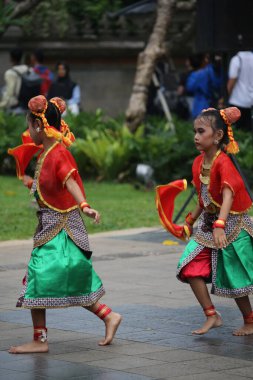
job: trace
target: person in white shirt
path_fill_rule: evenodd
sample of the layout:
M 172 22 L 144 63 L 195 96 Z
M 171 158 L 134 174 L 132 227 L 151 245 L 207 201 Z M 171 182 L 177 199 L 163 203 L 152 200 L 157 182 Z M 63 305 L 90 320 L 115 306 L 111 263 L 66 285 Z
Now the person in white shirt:
M 251 109 L 253 105 L 253 51 L 240 51 L 234 56 L 232 58 L 229 65 L 229 69 L 227 87 L 228 92 L 229 96 L 229 103 L 231 106 L 235 106 L 240 109 L 241 113 L 241 117 L 237 123 L 237 127 L 244 130 L 253 130 L 251 116 Z
M 21 64 L 21 61 L 23 53 L 22 49 L 18 48 L 15 48 L 10 51 L 10 59 L 13 66 L 5 72 L 4 77 L 5 85 L 0 103 L 0 110 L 3 109 L 7 111 L 11 111 L 13 113 L 21 113 L 22 111 L 19 102 L 18 98 L 20 90 L 21 84 L 21 77 L 19 74 L 23 74 L 28 71 L 28 66 L 24 64 Z

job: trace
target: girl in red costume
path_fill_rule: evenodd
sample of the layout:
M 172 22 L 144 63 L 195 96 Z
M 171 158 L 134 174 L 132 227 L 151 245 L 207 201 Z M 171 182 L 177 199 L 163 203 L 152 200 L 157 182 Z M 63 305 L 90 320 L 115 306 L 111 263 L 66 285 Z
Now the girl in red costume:
M 18 173 L 21 177 L 30 159 L 37 151 L 39 156 L 34 179 L 23 175 L 23 183 L 30 188 L 36 199 L 39 207 L 38 216 L 39 222 L 34 237 L 34 245 L 24 282 L 24 286 L 18 302 L 17 306 L 31 309 L 34 331 L 34 337 L 32 342 L 19 346 L 11 347 L 9 353 L 48 352 L 46 320 L 46 309 L 76 306 L 81 306 L 92 312 L 104 321 L 106 330 L 105 337 L 99 344 L 106 345 L 111 343 L 122 318 L 104 304 L 100 304 L 99 300 L 105 292 L 101 280 L 93 269 L 90 258 L 91 254 L 86 229 L 80 214 L 80 211 L 98 223 L 100 219 L 99 213 L 90 207 L 86 200 L 84 189 L 77 168 L 75 161 L 71 154 L 66 148 L 73 142 L 74 138 L 67 125 L 60 117 L 66 107 L 64 100 L 55 97 L 48 102 L 44 96 L 37 96 L 30 100 L 28 106 L 30 111 L 27 116 L 29 132 L 24 134 L 23 139 L 24 145 L 8 151 L 16 158 Z
M 184 282 L 189 283 L 206 316 L 206 320 L 202 327 L 192 332 L 196 334 L 205 334 L 212 328 L 222 326 L 222 320 L 212 303 L 206 284 L 212 282 L 212 293 L 219 296 L 234 298 L 242 314 L 244 321 L 244 325 L 232 333 L 236 336 L 253 334 L 253 314 L 248 295 L 253 293 L 253 224 L 246 211 L 252 206 L 252 202 L 241 177 L 229 157 L 224 151 L 234 154 L 239 151 L 238 146 L 234 139 L 231 124 L 240 118 L 240 112 L 235 106 L 223 110 L 209 109 L 202 112 L 194 122 L 195 142 L 196 147 L 201 153 L 194 161 L 192 169 L 193 175 L 193 182 L 198 195 L 198 203 L 195 210 L 187 215 L 184 230 L 190 235 L 192 231 L 192 226 L 198 218 L 197 231 L 187 245 L 178 265 L 177 277 Z

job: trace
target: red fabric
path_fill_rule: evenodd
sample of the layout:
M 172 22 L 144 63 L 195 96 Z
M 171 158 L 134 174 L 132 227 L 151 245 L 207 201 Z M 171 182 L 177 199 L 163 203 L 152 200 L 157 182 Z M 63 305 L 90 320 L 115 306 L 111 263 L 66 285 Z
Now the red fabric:
M 210 278 L 211 274 L 211 249 L 209 248 L 204 248 L 198 255 L 181 270 L 180 275 L 181 280 L 185 281 L 188 279 L 186 278 L 202 277 L 208 279 Z
M 244 212 L 250 208 L 252 204 L 250 197 L 246 189 L 243 181 L 239 173 L 233 164 L 230 158 L 222 151 L 215 160 L 212 165 L 210 173 L 210 177 L 209 192 L 214 202 L 220 207 L 222 204 L 222 191 L 224 186 L 228 186 L 232 190 L 234 194 L 233 202 L 231 207 L 231 211 L 238 212 Z M 201 183 L 199 177 L 201 171 L 201 167 L 203 162 L 204 157 L 203 153 L 194 159 L 192 170 L 193 176 L 193 184 L 195 185 L 196 189 L 199 199 L 200 206 L 204 207 L 200 194 Z
M 37 69 L 35 66 L 34 70 L 42 79 L 42 81 L 40 89 L 41 95 L 47 96 L 49 89 L 52 83 L 52 81 L 50 77 L 50 71 L 51 70 L 47 69 L 43 72 L 40 71 L 38 67 Z
M 72 195 L 68 191 L 64 185 L 64 181 L 71 174 L 78 184 L 85 198 L 85 194 L 81 178 L 80 177 L 75 160 L 69 151 L 61 144 L 57 143 L 48 153 L 45 157 L 42 166 L 38 180 L 37 188 L 42 201 L 49 207 L 64 213 L 78 205 Z
M 30 138 L 30 133 L 28 129 L 26 131 L 22 133 L 21 137 L 22 139 L 22 143 L 24 144 L 31 143 L 35 144 L 34 143 L 31 137 Z
M 15 158 L 16 162 L 16 166 L 17 178 L 22 179 L 25 173 L 25 171 L 27 167 L 33 156 L 37 153 L 42 150 L 42 146 L 37 146 L 33 143 L 27 143 L 8 150 L 8 154 L 12 155 Z
M 174 209 L 174 202 L 177 195 L 181 192 L 187 188 L 187 184 L 186 180 L 177 180 L 165 185 L 156 187 L 156 205 L 161 223 L 165 228 L 177 238 L 184 239 L 184 227 L 174 224 L 172 220 Z

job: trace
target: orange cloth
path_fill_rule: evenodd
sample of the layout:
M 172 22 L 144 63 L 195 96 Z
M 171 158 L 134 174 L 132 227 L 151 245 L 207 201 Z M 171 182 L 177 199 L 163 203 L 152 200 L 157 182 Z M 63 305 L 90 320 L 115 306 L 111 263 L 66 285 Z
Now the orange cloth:
M 160 220 L 165 229 L 166 229 L 172 234 L 176 237 L 180 239 L 185 240 L 184 233 L 184 226 L 180 226 L 175 224 L 172 220 L 174 209 L 174 202 L 177 195 L 181 192 L 187 188 L 187 184 L 186 180 L 176 180 L 166 185 L 156 186 L 156 205 L 158 212 Z
M 246 189 L 243 181 L 239 173 L 233 164 L 230 158 L 223 152 L 221 152 L 214 161 L 212 166 L 210 170 L 210 183 L 208 186 L 208 190 L 212 201 L 216 206 L 221 207 L 223 200 L 222 195 L 222 191 L 225 186 L 228 186 L 232 191 L 234 195 L 233 202 L 231 208 L 231 212 L 242 213 L 248 210 L 252 206 L 252 202 L 250 197 Z M 193 180 L 192 182 L 196 188 L 197 193 L 199 198 L 199 203 L 201 207 L 204 207 L 201 197 L 200 191 L 201 189 L 201 183 L 199 177 L 204 157 L 204 154 L 200 154 L 200 155 L 196 157 L 193 163 L 192 171 L 193 175 Z

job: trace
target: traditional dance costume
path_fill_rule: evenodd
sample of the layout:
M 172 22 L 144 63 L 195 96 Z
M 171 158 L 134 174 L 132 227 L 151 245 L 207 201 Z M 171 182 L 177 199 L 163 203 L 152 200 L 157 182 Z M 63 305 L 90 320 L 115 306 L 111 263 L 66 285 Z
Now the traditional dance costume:
M 39 221 L 34 237 L 33 250 L 24 281 L 24 287 L 17 304 L 18 307 L 33 308 L 51 308 L 75 306 L 88 306 L 94 304 L 104 293 L 104 289 L 100 279 L 93 269 L 90 257 L 91 253 L 86 229 L 75 200 L 65 187 L 66 180 L 71 176 L 75 179 L 84 194 L 82 182 L 77 170 L 77 166 L 70 152 L 61 144 L 56 142 L 49 150 L 41 154 L 36 167 L 34 180 L 31 189 L 37 201 L 39 208 L 37 214 Z
M 224 152 L 218 151 L 214 159 L 210 168 L 206 168 L 203 162 L 204 158 L 204 154 L 199 155 L 194 161 L 192 170 L 193 172 L 193 183 L 196 189 L 200 206 L 203 210 L 198 220 L 197 230 L 194 236 L 187 245 L 178 263 L 177 278 L 184 282 L 188 282 L 187 278 L 194 277 L 200 277 L 204 278 L 206 282 L 212 282 L 212 293 L 219 296 L 237 298 L 253 293 L 253 224 L 246 211 L 251 207 L 252 202 L 246 190 L 242 179 L 229 157 Z M 222 202 L 222 190 L 226 185 L 230 188 L 234 196 L 232 206 L 225 225 L 225 232 L 228 244 L 225 248 L 217 249 L 214 242 L 212 224 L 217 220 Z
M 97 211 L 90 208 L 86 200 L 84 189 L 74 158 L 67 149 L 75 139 L 68 126 L 60 116 L 66 109 L 66 103 L 61 98 L 52 98 L 48 102 L 44 96 L 40 95 L 29 100 L 28 107 L 31 113 L 28 117 L 29 130 L 25 131 L 22 136 L 22 145 L 8 151 L 16 160 L 17 175 L 30 190 L 35 197 L 39 208 L 37 214 L 39 222 L 33 241 L 33 248 L 27 271 L 23 281 L 23 289 L 16 306 L 32 309 L 34 328 L 33 343 L 9 349 L 11 353 L 37 352 L 48 352 L 48 345 L 41 348 L 40 344 L 47 342 L 47 329 L 45 325 L 45 308 L 60 308 L 74 306 L 80 306 L 85 307 L 103 320 L 112 312 L 110 308 L 97 302 L 103 295 L 105 291 L 101 280 L 92 267 L 90 248 L 86 229 L 80 213 L 79 208 L 98 222 L 99 216 Z M 25 176 L 25 171 L 31 159 L 36 154 L 38 154 L 37 164 L 33 181 Z M 117 322 L 113 329 L 107 331 L 105 340 L 102 345 L 110 344 L 121 320 L 121 316 L 114 314 L 114 318 Z M 34 144 L 45 141 L 49 142 L 52 137 L 50 148 L 44 151 L 44 146 Z M 48 124 L 50 119 L 53 125 Z M 44 134 L 37 137 L 36 133 L 40 134 Z M 30 137 L 30 132 L 34 140 Z M 49 139 L 44 140 L 45 136 Z

